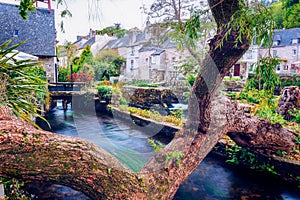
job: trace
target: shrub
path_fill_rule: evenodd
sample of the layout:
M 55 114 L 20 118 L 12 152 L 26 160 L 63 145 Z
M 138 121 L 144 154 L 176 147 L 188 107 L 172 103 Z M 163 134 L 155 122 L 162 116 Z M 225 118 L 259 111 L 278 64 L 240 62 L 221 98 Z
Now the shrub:
M 187 82 L 191 85 L 189 86 L 193 86 L 194 83 L 196 79 L 196 77 L 192 75 L 190 75 L 186 78 Z
M 67 81 L 82 82 L 91 83 L 91 82 L 93 79 L 92 75 L 85 73 L 73 73 L 72 76 L 68 76 L 67 79 Z
M 65 82 L 67 81 L 68 73 L 69 75 L 69 70 L 70 69 L 61 67 L 59 68 L 58 69 L 58 81 L 61 82 Z
M 98 93 L 100 96 L 101 97 L 106 98 L 110 98 L 112 95 L 112 90 L 111 86 L 101 85 L 97 87 Z

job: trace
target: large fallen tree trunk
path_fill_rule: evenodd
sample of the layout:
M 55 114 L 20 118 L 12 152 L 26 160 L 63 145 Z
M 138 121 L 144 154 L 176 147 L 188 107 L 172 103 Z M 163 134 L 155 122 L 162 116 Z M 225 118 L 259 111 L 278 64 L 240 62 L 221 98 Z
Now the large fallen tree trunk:
M 197 136 L 194 129 L 185 129 L 184 132 L 177 133 L 173 141 L 148 162 L 140 172 L 136 174 L 121 165 L 117 160 L 100 148 L 79 138 L 67 137 L 35 129 L 32 125 L 13 117 L 9 110 L 0 107 L 0 177 L 14 177 L 25 180 L 49 181 L 69 186 L 88 195 L 94 199 L 171 199 L 178 187 L 189 174 L 188 170 L 193 171 L 196 163 L 203 159 L 214 145 L 224 133 L 229 132 L 232 138 L 240 145 L 249 147 L 265 153 L 274 153 L 278 149 L 290 151 L 294 145 L 293 140 L 296 136 L 291 132 L 277 125 L 273 125 L 244 113 L 237 105 L 227 99 L 222 99 L 213 103 L 213 109 L 218 112 L 211 127 L 204 137 Z M 176 157 L 168 161 L 165 158 L 175 152 L 184 154 L 177 162 Z M 185 134 L 189 134 L 188 138 Z
M 223 42 L 225 33 L 230 27 L 223 29 L 234 13 L 240 9 L 242 4 L 237 0 L 209 0 L 213 15 L 218 25 L 218 34 L 210 41 L 210 49 L 193 87 L 192 95 L 189 102 L 189 117 L 183 131 L 176 134 L 174 139 L 151 159 L 145 165 L 140 172 L 136 174 L 123 167 L 117 160 L 100 148 L 79 138 L 66 137 L 34 129 L 33 127 L 22 121 L 13 117 L 9 111 L 1 110 L 0 115 L 0 177 L 14 177 L 26 180 L 39 180 L 50 181 L 66 185 L 83 192 L 94 199 L 172 199 L 179 186 L 201 162 L 218 141 L 222 137 L 229 132 L 236 141 L 255 148 L 257 143 L 258 149 L 262 148 L 261 142 L 256 142 L 255 132 L 259 130 L 257 119 L 249 119 L 245 116 L 244 121 L 239 121 L 243 114 L 236 115 L 237 107 L 231 102 L 227 100 L 214 101 L 216 97 L 217 89 L 225 75 L 232 66 L 244 53 L 249 47 L 250 38 L 242 37 L 237 43 L 238 30 L 233 30 L 226 36 L 227 40 Z M 266 131 L 260 131 L 272 136 L 284 130 L 276 125 L 267 124 Z M 281 138 L 280 149 L 285 143 L 288 148 L 292 147 L 293 133 L 286 131 L 286 137 Z M 251 137 L 246 137 L 249 132 Z M 219 46 L 222 42 L 224 46 Z

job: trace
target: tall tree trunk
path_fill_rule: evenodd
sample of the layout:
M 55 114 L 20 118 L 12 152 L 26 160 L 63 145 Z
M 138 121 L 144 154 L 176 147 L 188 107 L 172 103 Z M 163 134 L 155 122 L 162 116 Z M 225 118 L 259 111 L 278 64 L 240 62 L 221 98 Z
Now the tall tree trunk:
M 238 119 L 234 118 L 237 108 L 231 101 L 216 98 L 217 89 L 226 73 L 231 67 L 243 54 L 249 48 L 249 39 L 242 37 L 242 43 L 236 44 L 237 31 L 232 31 L 224 42 L 222 47 L 217 46 L 222 42 L 225 33 L 224 24 L 228 23 L 233 13 L 240 9 L 238 0 L 209 0 L 213 15 L 218 25 L 218 33 L 210 42 L 210 49 L 195 83 L 189 103 L 189 116 L 183 131 L 176 134 L 174 139 L 164 148 L 159 151 L 153 158 L 148 161 L 139 173 L 135 174 L 120 164 L 117 160 L 100 148 L 82 139 L 63 136 L 38 130 L 26 123 L 13 117 L 9 110 L 0 108 L 0 177 L 14 177 L 27 180 L 44 180 L 66 185 L 83 192 L 94 199 L 172 199 L 181 183 L 186 179 L 205 157 L 221 137 L 228 132 L 238 141 L 247 141 L 243 144 L 255 144 L 239 133 L 242 131 L 248 132 L 246 128 L 242 130 L 237 127 L 233 126 Z M 255 141 L 255 135 L 250 139 Z

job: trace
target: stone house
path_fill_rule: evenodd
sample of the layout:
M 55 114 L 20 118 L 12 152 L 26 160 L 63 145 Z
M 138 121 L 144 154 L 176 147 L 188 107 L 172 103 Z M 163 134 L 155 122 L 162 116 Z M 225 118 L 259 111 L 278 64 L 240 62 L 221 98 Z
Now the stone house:
M 252 44 L 242 57 L 230 70 L 227 76 L 232 77 L 239 77 L 243 80 L 245 80 L 248 78 L 248 74 L 254 72 L 254 69 L 253 64 L 257 62 L 258 58 L 258 52 L 259 50 L 258 45 Z
M 290 29 L 287 29 L 275 30 L 273 36 L 273 44 L 271 48 L 269 49 L 263 48 L 259 49 L 259 57 L 261 58 L 267 56 L 269 51 L 273 57 L 277 56 L 280 58 L 281 62 L 276 71 L 279 73 L 300 73 L 300 67 L 298 64 L 300 60 L 300 28 L 294 28 Z
M 139 30 L 135 29 L 130 30 L 128 34 L 121 38 L 111 41 L 105 46 L 104 50 L 110 49 L 116 51 L 118 54 L 126 59 L 126 65 L 122 73 L 122 80 L 129 81 L 134 79 L 141 80 L 145 80 L 149 82 L 155 82 L 168 81 L 172 79 L 176 79 L 178 75 L 178 70 L 175 69 L 174 66 L 177 61 L 183 57 L 181 52 L 177 49 L 177 45 L 168 38 L 162 39 L 156 36 L 152 36 L 157 32 L 150 32 L 154 30 L 152 29 L 146 28 L 144 32 Z
M 90 31 L 88 35 L 86 36 L 77 36 L 77 42 L 76 40 L 73 44 L 77 46 L 78 50 L 77 52 L 77 56 L 80 56 L 85 47 L 88 45 L 91 47 L 91 50 L 94 56 L 96 56 L 99 52 L 102 49 L 107 45 L 109 41 L 114 40 L 117 38 L 113 36 L 108 36 L 107 34 L 101 35 L 96 34 L 96 31 L 90 29 Z
M 51 82 L 55 82 L 57 77 L 56 66 L 57 61 L 56 54 L 56 35 L 54 15 L 54 10 L 43 9 L 38 7 L 35 12 L 29 12 L 27 20 L 23 20 L 19 14 L 19 11 L 16 5 L 9 4 L 5 3 L 0 3 L 0 22 L 1 26 L 0 37 L 0 42 L 4 42 L 12 38 L 12 44 L 16 44 L 21 42 L 26 41 L 26 43 L 16 48 L 19 51 L 36 56 L 43 65 L 46 71 L 46 76 L 47 80 Z

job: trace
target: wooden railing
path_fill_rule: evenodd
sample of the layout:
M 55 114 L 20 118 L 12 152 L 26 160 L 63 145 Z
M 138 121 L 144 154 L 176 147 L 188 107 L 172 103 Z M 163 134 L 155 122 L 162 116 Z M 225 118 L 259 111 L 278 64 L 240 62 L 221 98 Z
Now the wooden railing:
M 81 91 L 82 88 L 86 89 L 86 82 L 60 82 L 52 83 L 50 82 L 48 86 L 48 87 L 49 92 L 66 91 Z

